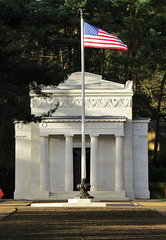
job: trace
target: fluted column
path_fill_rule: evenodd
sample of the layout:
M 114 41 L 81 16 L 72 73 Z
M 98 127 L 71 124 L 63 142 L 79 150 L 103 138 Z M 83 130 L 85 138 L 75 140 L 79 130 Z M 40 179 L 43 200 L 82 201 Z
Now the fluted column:
M 73 136 L 67 136 L 67 135 L 65 136 L 66 138 L 65 156 L 65 190 L 66 192 L 71 191 L 73 191 Z
M 40 190 L 43 191 L 48 191 L 48 159 L 47 161 L 48 155 L 48 137 L 46 136 L 40 138 Z
M 91 136 L 91 159 L 90 157 L 91 161 L 90 172 L 90 177 L 91 191 L 97 191 L 98 189 L 98 136 Z
M 124 191 L 124 137 L 122 136 L 116 136 L 116 151 L 115 168 L 115 191 Z

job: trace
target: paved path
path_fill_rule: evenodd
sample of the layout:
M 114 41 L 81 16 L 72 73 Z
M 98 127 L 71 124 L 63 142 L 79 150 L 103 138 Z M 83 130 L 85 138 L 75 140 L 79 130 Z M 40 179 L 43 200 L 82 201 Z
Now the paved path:
M 30 206 L 32 201 L 2 200 L 4 201 L 0 201 L 0 239 L 3 240 L 47 240 L 56 240 L 54 239 L 62 240 L 100 240 L 104 239 L 111 240 L 123 240 L 121 239 L 141 240 L 145 239 L 150 240 L 166 240 L 166 202 L 160 200 L 134 201 L 138 205 L 136 206 L 126 205 L 97 208 L 44 208 L 40 207 L 36 208 Z
M 18 209 L 30 206 L 30 204 L 34 201 L 22 200 L 1 200 L 0 203 L 0 220 L 12 213 L 16 211 Z M 136 200 L 133 202 L 138 204 L 137 208 L 140 207 L 153 210 L 158 212 L 165 217 L 166 217 L 166 201 L 160 200 Z M 131 206 L 123 206 L 123 208 L 127 208 L 130 207 L 131 209 Z M 136 208 L 136 206 L 133 206 L 133 208 Z M 118 206 L 115 207 L 118 208 Z
M 150 240 L 166 240 L 166 217 L 164 217 L 166 212 L 166 203 L 162 201 L 155 201 L 151 200 L 145 201 L 135 201 L 138 206 L 124 205 L 114 206 L 102 208 L 44 208 L 40 207 L 36 208 L 30 206 L 31 201 L 21 201 L 7 200 L 0 203 L 0 214 L 1 218 L 0 223 L 0 239 L 3 240 L 35 240 L 56 240 L 54 239 L 63 240 L 100 240 L 104 239 L 111 240 L 120 240 L 124 239 L 131 240 L 141 240 L 145 239 Z
M 166 201 L 158 200 L 145 200 L 147 201 L 143 200 L 141 201 L 137 200 L 136 203 L 145 208 L 148 208 L 154 210 L 158 212 L 165 217 L 166 217 Z
M 25 206 L 31 205 L 29 204 L 33 201 L 19 200 L 21 201 L 15 200 L 1 200 L 0 203 L 0 220 L 12 213 L 14 212 L 18 209 L 22 207 L 27 207 Z

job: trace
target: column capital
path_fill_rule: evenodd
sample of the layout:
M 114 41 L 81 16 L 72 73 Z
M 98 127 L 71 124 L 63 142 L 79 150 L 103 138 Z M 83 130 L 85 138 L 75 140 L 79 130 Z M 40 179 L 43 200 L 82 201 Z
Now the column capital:
M 44 133 L 41 134 L 41 132 L 39 136 L 42 137 L 47 137 L 48 139 L 49 135 L 50 134 L 46 133 L 42 134 Z
M 90 137 L 99 137 L 99 134 L 90 134 Z
M 63 136 L 68 137 L 74 137 L 74 134 L 66 134 Z

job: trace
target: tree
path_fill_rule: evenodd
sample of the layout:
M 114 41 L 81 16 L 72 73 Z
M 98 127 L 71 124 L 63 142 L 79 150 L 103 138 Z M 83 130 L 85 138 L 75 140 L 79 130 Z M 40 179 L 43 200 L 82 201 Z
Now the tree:
M 29 88 L 31 85 L 36 91 L 36 86 L 42 84 L 52 84 L 57 85 L 66 76 L 66 72 L 63 67 L 60 61 L 59 53 L 62 47 L 61 43 L 57 44 L 52 48 L 55 39 L 59 38 L 61 28 L 58 27 L 55 23 L 57 14 L 54 15 L 57 5 L 56 3 L 53 9 L 47 5 L 45 6 L 45 10 L 40 11 L 40 5 L 37 6 L 37 1 L 18 1 L 20 0 L 9 1 L 3 0 L 0 3 L 0 56 L 1 54 L 0 63 L 0 120 L 0 165 L 1 185 L 5 184 L 14 171 L 14 130 L 13 123 L 14 119 L 27 121 L 31 121 L 29 98 Z M 5 196 L 8 196 L 7 190 L 4 188 Z M 42 1 L 41 5 L 43 6 L 48 1 Z

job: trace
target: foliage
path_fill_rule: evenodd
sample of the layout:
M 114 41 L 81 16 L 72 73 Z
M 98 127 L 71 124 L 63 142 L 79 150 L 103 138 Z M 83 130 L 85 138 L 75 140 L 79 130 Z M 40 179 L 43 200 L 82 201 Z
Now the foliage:
M 165 182 L 153 182 L 149 184 L 150 196 L 150 198 L 155 199 L 164 199 L 165 197 Z
M 139 117 L 144 116 L 146 118 L 151 118 L 151 119 L 155 118 L 155 110 L 151 103 L 152 101 L 152 100 L 148 95 L 141 93 L 135 93 L 133 97 L 133 103 L 134 107 L 133 110 L 133 117 L 136 118 L 141 118 Z
M 160 166 L 166 168 L 166 152 L 162 152 L 164 153 L 160 154 L 159 159 L 158 161 Z

